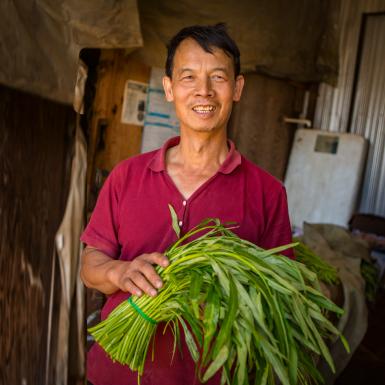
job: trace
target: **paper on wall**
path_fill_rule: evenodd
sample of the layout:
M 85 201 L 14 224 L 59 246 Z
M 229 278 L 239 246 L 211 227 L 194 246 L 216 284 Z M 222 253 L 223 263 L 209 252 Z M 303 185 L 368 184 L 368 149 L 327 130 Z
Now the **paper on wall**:
M 131 80 L 127 80 L 125 84 L 121 118 L 121 123 L 143 126 L 145 117 L 148 84 L 136 81 Z
M 147 152 L 161 147 L 165 141 L 174 136 L 179 135 L 179 123 L 175 113 L 174 105 L 166 101 L 162 84 L 162 79 L 164 75 L 164 69 L 153 67 L 151 71 L 150 82 L 148 90 L 147 105 L 143 132 L 141 153 Z

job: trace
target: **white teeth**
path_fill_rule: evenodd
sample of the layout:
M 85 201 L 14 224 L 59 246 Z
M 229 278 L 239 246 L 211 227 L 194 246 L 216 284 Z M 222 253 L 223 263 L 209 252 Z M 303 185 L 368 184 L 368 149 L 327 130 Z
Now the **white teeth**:
M 214 111 L 215 109 L 215 107 L 210 105 L 208 106 L 197 106 L 193 107 L 193 110 L 197 112 L 208 113 L 206 112 Z

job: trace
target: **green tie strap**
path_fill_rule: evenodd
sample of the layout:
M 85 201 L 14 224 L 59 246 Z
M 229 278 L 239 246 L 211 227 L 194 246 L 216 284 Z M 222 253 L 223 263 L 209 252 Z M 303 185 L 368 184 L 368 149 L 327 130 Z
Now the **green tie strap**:
M 157 324 L 157 321 L 156 321 L 143 312 L 132 300 L 132 299 L 131 295 L 128 299 L 128 301 L 133 308 L 138 312 L 140 316 L 152 324 L 155 325 Z

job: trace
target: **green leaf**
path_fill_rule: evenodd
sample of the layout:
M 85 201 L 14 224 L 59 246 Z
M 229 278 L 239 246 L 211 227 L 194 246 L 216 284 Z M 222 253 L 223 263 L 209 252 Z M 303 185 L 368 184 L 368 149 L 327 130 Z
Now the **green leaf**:
M 233 323 L 235 319 L 238 309 L 238 294 L 233 280 L 231 275 L 229 275 L 229 284 L 230 288 L 229 289 L 228 310 L 223 321 L 215 343 L 213 349 L 213 356 L 217 356 L 219 352 L 226 343 L 231 339 Z
M 237 323 L 235 321 L 234 326 L 235 334 L 235 338 L 237 354 L 238 365 L 236 371 L 237 380 L 238 384 L 245 384 L 248 376 L 247 365 L 246 367 L 247 359 L 247 348 L 245 343 L 246 337 L 245 339 L 246 329 L 241 332 L 239 327 L 237 327 Z
M 200 346 L 201 346 L 203 342 L 202 329 L 199 319 L 194 318 L 193 314 L 191 314 L 190 310 L 187 305 L 188 304 L 183 304 L 182 309 L 183 309 L 181 313 L 182 316 L 189 325 L 193 333 L 196 340 Z
M 329 310 L 340 315 L 344 314 L 344 310 L 339 307 L 333 303 L 333 302 L 328 299 L 320 292 L 312 288 L 308 287 L 307 289 L 306 298 L 311 301 L 315 303 L 319 306 L 325 308 L 323 309 Z
M 313 333 L 313 335 L 318 344 L 319 347 L 322 355 L 328 364 L 332 372 L 335 373 L 335 368 L 334 363 L 328 348 L 319 333 L 319 331 L 314 324 L 311 318 L 309 317 L 310 318 L 306 319 L 307 323 L 308 323 L 309 327 Z
M 191 301 L 191 305 L 195 316 L 198 320 L 200 317 L 200 310 L 199 303 L 200 299 L 201 289 L 203 282 L 203 274 L 196 271 L 195 271 L 191 273 L 191 280 L 189 300 Z
M 178 238 L 180 238 L 180 230 L 178 218 L 176 213 L 172 205 L 170 204 L 168 204 L 169 209 L 171 214 L 172 222 L 172 226 Z
M 210 262 L 213 269 L 218 279 L 224 293 L 227 297 L 229 294 L 229 280 L 226 273 L 225 272 L 216 261 L 212 258 L 210 258 Z
M 205 382 L 209 380 L 224 364 L 226 361 L 229 355 L 229 350 L 227 345 L 223 345 L 225 346 L 222 346 L 218 353 L 215 357 L 211 364 L 210 364 L 203 377 L 202 381 Z
M 298 358 L 296 342 L 294 340 L 291 334 L 290 328 L 291 327 L 287 328 L 289 344 L 289 358 L 288 356 L 289 364 L 289 374 L 290 384 L 293 385 L 297 385 L 298 362 Z
M 266 385 L 270 369 L 270 364 L 266 363 L 265 367 L 264 367 L 263 371 L 258 371 L 255 380 L 255 385 Z M 258 375 L 259 374 L 261 375 Z
M 286 366 L 283 362 L 283 360 L 281 356 L 272 350 L 270 348 L 262 338 L 261 340 L 261 345 L 265 356 L 267 361 L 269 361 L 274 371 L 277 375 L 281 381 L 283 385 L 290 385 L 288 373 Z
M 198 362 L 199 358 L 199 352 L 193 337 L 190 331 L 184 321 L 180 316 L 179 320 L 183 328 L 185 336 L 186 343 L 189 350 L 192 358 L 194 362 Z
M 202 361 L 203 365 L 206 365 L 208 360 L 210 360 L 209 350 L 214 336 L 217 331 L 217 328 L 220 311 L 220 299 L 217 291 L 215 287 L 216 281 L 214 281 L 212 286 L 210 287 L 206 301 L 205 306 L 203 322 L 204 328 L 204 335 L 203 346 Z
M 309 355 L 307 351 L 298 350 L 298 354 L 300 370 L 301 375 L 308 377 L 311 377 L 313 381 L 311 382 L 320 383 L 324 383 L 324 380 L 320 373 L 316 368 L 312 359 L 311 355 Z
M 351 353 L 350 347 L 348 342 L 345 337 L 341 334 L 340 333 L 340 338 L 343 345 L 347 353 Z

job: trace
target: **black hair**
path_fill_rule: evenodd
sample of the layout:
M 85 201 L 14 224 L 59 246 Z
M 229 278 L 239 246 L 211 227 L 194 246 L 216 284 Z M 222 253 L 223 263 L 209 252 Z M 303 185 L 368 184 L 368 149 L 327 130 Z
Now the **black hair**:
M 229 56 L 233 58 L 235 77 L 237 77 L 240 73 L 240 52 L 235 42 L 229 35 L 225 23 L 219 23 L 214 25 L 197 25 L 186 27 L 181 30 L 172 38 L 167 46 L 167 57 L 165 65 L 165 71 L 167 76 L 172 78 L 173 62 L 176 50 L 182 41 L 188 38 L 192 38 L 207 52 L 212 53 L 214 48 L 220 48 Z

